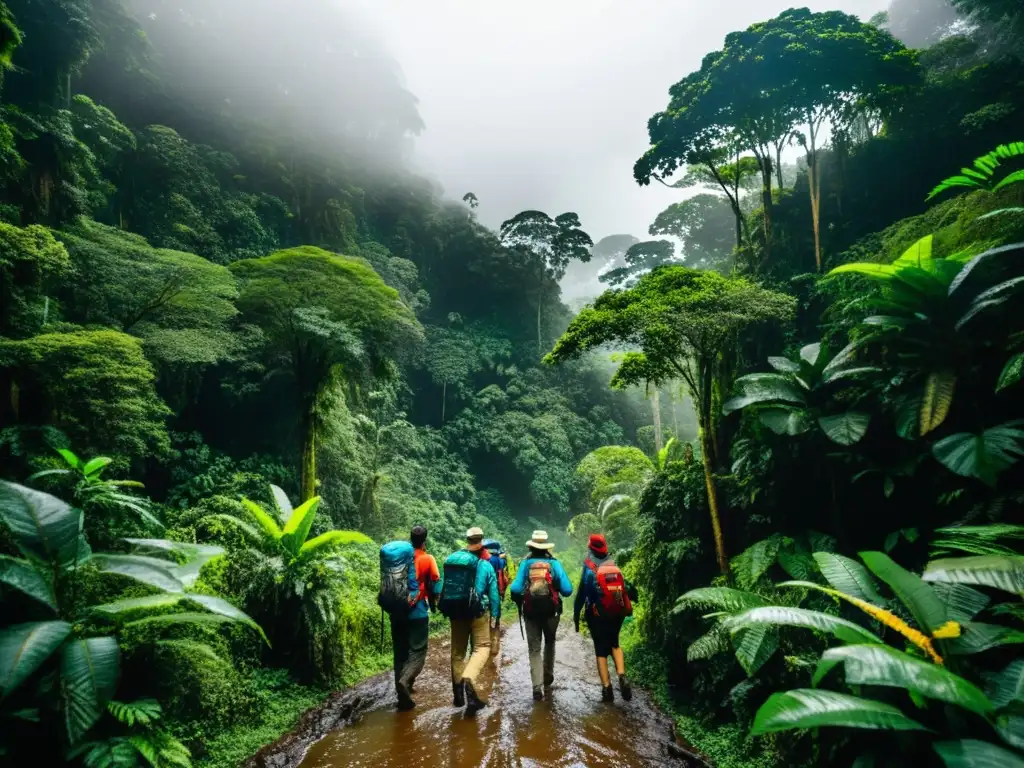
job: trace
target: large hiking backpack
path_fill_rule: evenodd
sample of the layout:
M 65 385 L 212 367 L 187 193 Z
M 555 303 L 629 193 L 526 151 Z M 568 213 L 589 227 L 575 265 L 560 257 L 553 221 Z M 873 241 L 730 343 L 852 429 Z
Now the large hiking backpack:
M 444 563 L 442 589 L 438 605 L 440 612 L 450 620 L 473 619 L 483 615 L 485 607 L 476 589 L 476 574 L 481 562 L 477 555 L 467 550 L 461 550 L 451 554 Z
M 551 618 L 557 614 L 560 606 L 560 596 L 554 584 L 551 561 L 546 559 L 538 559 L 529 563 L 526 587 L 523 594 L 523 614 L 529 618 L 541 620 Z
M 418 595 L 418 585 L 415 572 L 415 551 L 411 543 L 404 541 L 394 541 L 384 545 L 380 551 L 380 588 L 378 596 L 378 604 L 390 614 L 406 615 Z
M 593 605 L 596 615 L 608 618 L 625 618 L 632 615 L 632 603 L 629 594 L 630 590 L 622 573 L 613 560 L 607 559 L 598 566 L 589 557 L 584 564 L 593 571 L 595 575 L 596 586 Z

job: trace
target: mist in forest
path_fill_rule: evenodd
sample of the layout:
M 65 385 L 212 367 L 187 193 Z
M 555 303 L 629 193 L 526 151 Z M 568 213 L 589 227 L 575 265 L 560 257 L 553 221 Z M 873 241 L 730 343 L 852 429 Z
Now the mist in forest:
M 667 105 L 669 87 L 698 66 L 706 52 L 720 47 L 726 33 L 772 17 L 788 7 L 806 5 L 815 10 L 844 10 L 866 19 L 889 6 L 888 0 L 721 0 L 714 2 L 650 0 L 521 0 L 517 2 L 469 2 L 465 0 L 347 0 L 342 5 L 357 9 L 401 66 L 411 92 L 418 96 L 425 129 L 417 140 L 414 156 L 418 165 L 441 181 L 448 195 L 459 197 L 470 190 L 480 199 L 480 220 L 493 227 L 522 209 L 537 208 L 552 215 L 574 209 L 595 242 L 608 235 L 626 232 L 645 240 L 648 226 L 660 210 L 680 198 L 680 192 L 656 186 L 641 188 L 633 181 L 632 164 L 648 148 L 646 120 Z

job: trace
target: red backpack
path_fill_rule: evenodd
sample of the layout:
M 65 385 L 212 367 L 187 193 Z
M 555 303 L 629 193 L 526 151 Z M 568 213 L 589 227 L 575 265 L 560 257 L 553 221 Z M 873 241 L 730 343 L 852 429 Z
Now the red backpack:
M 600 565 L 596 564 L 588 557 L 585 562 L 586 567 L 590 568 L 595 574 L 597 599 L 593 606 L 595 615 L 608 618 L 624 618 L 632 615 L 632 606 L 623 574 L 613 560 L 607 559 Z

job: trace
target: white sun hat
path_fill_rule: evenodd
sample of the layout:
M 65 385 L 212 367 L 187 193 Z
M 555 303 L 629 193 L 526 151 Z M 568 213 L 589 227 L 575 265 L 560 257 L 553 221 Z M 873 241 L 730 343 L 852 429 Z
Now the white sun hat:
M 554 543 L 548 541 L 548 533 L 543 530 L 535 530 L 530 541 L 526 542 L 526 545 L 530 548 L 540 550 L 550 550 L 554 548 Z

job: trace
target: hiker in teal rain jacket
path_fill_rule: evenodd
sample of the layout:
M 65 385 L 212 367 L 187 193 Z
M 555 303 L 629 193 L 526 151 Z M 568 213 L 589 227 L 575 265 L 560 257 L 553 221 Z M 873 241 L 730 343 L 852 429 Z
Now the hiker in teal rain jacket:
M 488 703 L 479 693 L 478 677 L 490 655 L 491 631 L 499 625 L 501 607 L 495 570 L 482 556 L 485 551 L 483 545 L 483 531 L 476 526 L 467 530 L 467 548 L 450 555 L 445 562 L 439 610 L 451 620 L 451 662 L 454 702 L 455 706 L 466 706 L 466 714 L 472 715 Z M 457 579 L 453 582 L 448 581 L 451 571 L 466 574 L 466 568 L 473 568 L 474 594 L 469 595 L 468 580 Z M 467 661 L 466 652 L 471 644 L 472 652 Z
M 510 588 L 513 600 L 521 607 L 521 611 L 526 620 L 526 630 L 534 700 L 543 700 L 544 690 L 553 684 L 553 672 L 555 653 L 555 639 L 562 609 L 562 599 L 572 595 L 572 585 L 561 563 L 550 554 L 555 544 L 549 541 L 546 531 L 536 530 L 527 545 L 530 553 L 520 565 L 515 579 Z M 540 654 L 543 640 L 543 662 Z

